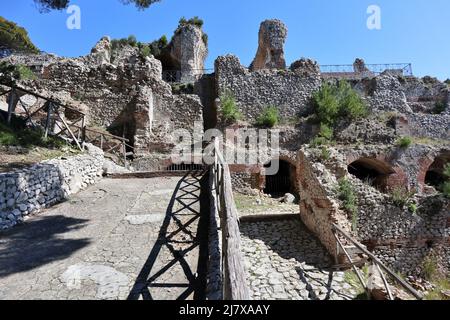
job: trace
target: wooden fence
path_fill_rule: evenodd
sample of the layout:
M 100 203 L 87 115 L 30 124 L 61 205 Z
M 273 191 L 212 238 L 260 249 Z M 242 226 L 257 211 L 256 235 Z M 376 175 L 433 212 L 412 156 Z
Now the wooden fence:
M 45 136 L 55 136 L 66 140 L 74 144 L 81 150 L 83 149 L 83 143 L 90 143 L 100 148 L 106 153 L 116 156 L 118 161 L 126 167 L 127 165 L 127 150 L 133 150 L 128 139 L 86 127 L 86 114 L 73 107 L 61 103 L 52 98 L 45 97 L 42 95 L 23 88 L 7 84 L 1 84 L 1 87 L 8 89 L 0 93 L 0 97 L 4 95 L 9 95 L 8 100 L 8 107 L 7 124 L 11 123 L 13 114 L 23 118 L 26 124 L 34 128 L 42 128 Z M 24 96 L 34 97 L 35 101 L 31 105 L 23 101 Z M 70 119 L 65 116 L 70 114 Z
M 214 164 L 211 169 L 212 179 L 211 191 L 215 194 L 214 200 L 216 209 L 219 214 L 220 220 L 220 226 L 222 237 L 222 260 L 223 282 L 223 298 L 226 300 L 249 300 L 250 298 L 248 286 L 246 280 L 243 255 L 241 249 L 241 239 L 239 225 L 239 219 L 233 195 L 230 171 L 220 151 L 219 139 L 214 140 L 214 155 L 215 159 Z
M 368 286 L 366 283 L 363 276 L 359 270 L 354 263 L 350 254 L 346 249 L 343 244 L 339 237 L 340 236 L 351 242 L 357 249 L 368 257 L 370 261 L 374 264 L 378 271 L 382 279 L 385 288 L 388 295 L 389 300 L 395 300 L 393 295 L 389 284 L 383 272 L 385 272 L 397 283 L 405 290 L 417 299 L 422 301 L 423 296 L 418 292 L 409 284 L 401 278 L 394 272 L 381 262 L 375 255 L 370 252 L 360 243 L 354 239 L 340 227 L 334 224 L 333 227 L 334 235 L 338 245 L 337 248 L 337 256 L 339 256 L 341 249 L 351 264 L 361 284 L 366 291 L 369 297 L 370 295 Z

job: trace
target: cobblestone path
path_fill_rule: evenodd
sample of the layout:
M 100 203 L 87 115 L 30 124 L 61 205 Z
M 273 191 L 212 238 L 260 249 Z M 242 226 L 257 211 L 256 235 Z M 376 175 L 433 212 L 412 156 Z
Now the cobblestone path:
M 105 180 L 63 203 L 32 218 L 22 225 L 0 234 L 0 299 L 175 299 L 202 299 L 204 294 L 204 254 L 205 240 L 197 237 L 198 228 L 203 225 L 200 208 L 200 177 L 190 177 L 184 178 L 163 178 L 120 180 Z
M 320 242 L 306 229 L 299 218 L 277 221 L 245 222 L 241 224 L 242 248 L 245 259 L 248 282 L 250 286 L 251 295 L 254 300 L 269 300 L 273 299 L 286 300 L 346 300 L 355 298 L 357 294 L 350 284 L 345 283 L 344 272 L 336 272 L 329 268 L 333 262 Z

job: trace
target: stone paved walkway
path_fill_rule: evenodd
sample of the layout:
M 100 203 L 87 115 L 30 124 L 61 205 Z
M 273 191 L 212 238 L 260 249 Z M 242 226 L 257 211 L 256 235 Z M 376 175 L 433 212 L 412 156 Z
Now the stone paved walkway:
M 204 294 L 204 241 L 197 237 L 197 230 L 202 224 L 199 199 L 199 178 L 189 177 L 187 179 L 175 178 L 165 178 L 122 180 L 105 180 L 63 203 L 32 218 L 22 225 L 0 234 L 0 299 L 191 299 L 202 299 Z
M 247 278 L 250 285 L 251 295 L 254 300 L 269 300 L 273 299 L 286 300 L 346 300 L 355 298 L 356 294 L 355 290 L 345 281 L 343 272 L 335 272 L 329 268 L 333 264 L 331 259 L 322 245 L 306 228 L 299 220 L 249 222 L 241 223 L 242 245 L 247 271 Z

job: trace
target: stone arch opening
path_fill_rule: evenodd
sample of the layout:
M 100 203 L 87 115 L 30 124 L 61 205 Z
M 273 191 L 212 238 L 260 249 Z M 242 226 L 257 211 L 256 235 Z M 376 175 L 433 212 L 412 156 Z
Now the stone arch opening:
M 442 154 L 435 158 L 433 162 L 429 167 L 425 175 L 425 185 L 433 187 L 438 190 L 441 190 L 443 184 L 447 181 L 448 177 L 444 176 L 444 170 L 446 166 L 450 163 L 450 152 Z
M 265 185 L 263 191 L 266 194 L 270 195 L 275 198 L 284 196 L 287 192 L 295 195 L 299 194 L 296 185 L 296 166 L 288 161 L 281 159 L 278 160 L 273 160 L 263 166 L 265 169 L 270 168 L 274 166 L 275 162 L 279 162 L 279 169 L 275 175 L 265 175 Z
M 395 173 L 395 170 L 388 164 L 380 160 L 371 158 L 361 158 L 348 165 L 348 172 L 362 181 L 382 191 L 386 191 L 389 187 L 388 182 L 391 175 Z

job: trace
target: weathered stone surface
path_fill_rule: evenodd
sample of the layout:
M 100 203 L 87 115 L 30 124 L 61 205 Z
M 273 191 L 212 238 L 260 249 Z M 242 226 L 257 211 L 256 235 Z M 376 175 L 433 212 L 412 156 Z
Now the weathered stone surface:
M 267 20 L 261 23 L 259 34 L 259 44 L 256 56 L 250 67 L 250 70 L 255 71 L 265 69 L 286 69 L 286 62 L 284 56 L 284 46 L 287 36 L 288 31 L 284 23 L 279 20 Z
M 164 58 L 170 60 L 170 64 L 173 66 L 173 70 L 181 70 L 181 77 L 180 81 L 184 83 L 196 82 L 203 74 L 205 60 L 207 56 L 208 50 L 204 34 L 201 28 L 191 24 L 185 24 L 187 25 L 180 26 L 173 37 L 169 45 L 167 51 L 170 58 Z
M 100 39 L 100 40 L 91 51 L 91 54 L 88 56 L 92 59 L 97 63 L 101 65 L 102 64 L 111 62 L 111 42 L 110 37 L 106 36 Z
M 320 67 L 316 61 L 309 59 L 303 58 L 301 59 L 296 61 L 291 64 L 290 69 L 291 70 L 305 77 L 316 77 L 320 76 Z
M 152 282 L 160 284 L 180 283 L 182 287 L 148 287 L 154 300 L 175 300 L 185 293 L 187 287 L 195 288 L 195 292 L 183 298 L 190 300 L 194 295 L 201 296 L 205 292 L 198 285 L 203 279 L 194 275 L 198 273 L 200 247 L 197 242 L 203 231 L 198 229 L 200 219 L 194 219 L 194 212 L 200 212 L 198 202 L 192 203 L 189 208 L 175 205 L 172 211 L 168 212 L 173 194 L 181 178 L 156 178 L 152 179 L 132 179 L 122 180 L 104 179 L 98 184 L 70 198 L 70 200 L 48 210 L 37 216 L 30 219 L 20 228 L 2 231 L 2 240 L 0 244 L 0 275 L 1 279 L 0 300 L 30 299 L 71 300 L 126 300 L 131 293 L 142 299 L 140 290 L 145 287 L 145 283 L 139 283 L 134 287 L 139 275 L 150 266 L 146 264 L 153 247 L 160 249 L 155 257 L 153 266 L 145 275 L 144 282 L 172 262 L 174 262 Z M 167 227 L 164 237 L 158 237 L 161 231 L 162 219 L 166 219 Z M 187 191 L 179 190 L 176 197 L 187 197 Z M 156 190 L 170 190 L 164 194 L 151 195 Z M 190 197 L 199 195 L 200 191 L 191 191 Z M 184 225 L 184 229 L 180 231 L 178 222 Z M 189 187 L 198 186 L 198 181 Z M 184 182 L 182 188 L 188 185 Z M 145 223 L 130 223 L 129 221 Z
M 264 109 L 269 106 L 275 106 L 279 111 L 281 117 L 287 119 L 297 116 L 302 116 L 310 114 L 312 110 L 310 102 L 313 92 L 319 89 L 322 82 L 319 76 L 311 77 L 307 77 L 290 70 L 263 70 L 252 72 L 242 66 L 238 58 L 231 55 L 218 57 L 215 63 L 216 86 L 219 93 L 230 91 L 236 99 L 239 109 L 244 114 L 244 120 L 253 123 L 261 114 Z
M 252 299 L 257 300 L 348 300 L 355 298 L 355 291 L 346 285 L 343 272 L 334 271 L 330 268 L 332 261 L 325 249 L 320 243 L 306 228 L 299 220 L 280 220 L 280 221 L 241 223 L 242 246 L 247 268 L 247 282 L 249 283 Z
M 9 173 L 0 174 L 0 185 L 8 185 L 8 188 L 0 192 L 0 229 L 6 229 L 11 227 L 22 221 L 24 217 L 30 214 L 39 212 L 40 210 L 53 205 L 80 191 L 88 186 L 98 182 L 102 175 L 103 157 L 103 152 L 99 149 L 87 144 L 87 153 L 76 156 L 66 159 L 65 158 L 49 160 L 24 169 L 20 169 Z

